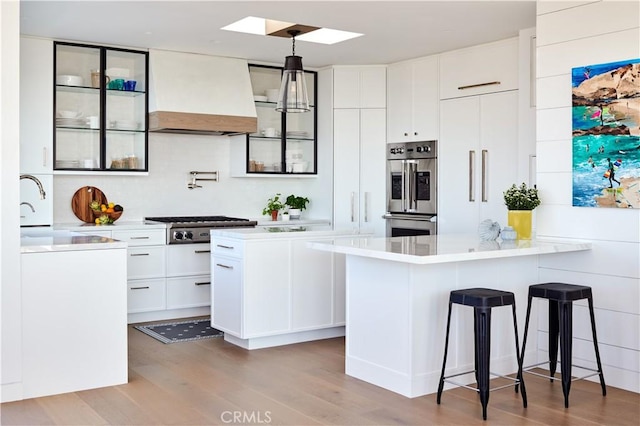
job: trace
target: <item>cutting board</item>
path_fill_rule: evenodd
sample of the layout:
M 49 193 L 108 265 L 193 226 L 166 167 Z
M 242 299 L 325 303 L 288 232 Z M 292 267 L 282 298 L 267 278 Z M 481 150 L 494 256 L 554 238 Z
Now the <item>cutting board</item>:
M 93 200 L 97 201 L 101 204 L 107 204 L 107 198 L 100 189 L 90 186 L 86 186 L 78 189 L 72 197 L 71 207 L 76 217 L 81 220 L 88 223 L 94 223 L 95 218 L 89 205 Z

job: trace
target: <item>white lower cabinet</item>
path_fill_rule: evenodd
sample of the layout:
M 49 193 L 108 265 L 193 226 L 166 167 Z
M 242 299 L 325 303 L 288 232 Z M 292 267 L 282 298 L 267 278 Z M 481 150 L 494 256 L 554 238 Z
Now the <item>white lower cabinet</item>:
M 212 294 L 212 325 L 225 333 L 225 339 L 247 349 L 253 349 L 344 335 L 344 274 L 335 274 L 336 258 L 343 256 L 310 249 L 306 246 L 307 241 L 327 239 L 327 237 L 301 237 L 239 240 L 212 236 L 212 271 L 214 284 Z
M 21 254 L 22 312 L 22 380 L 24 399 L 84 390 L 127 383 L 127 314 L 125 282 L 126 278 L 126 250 L 122 248 L 28 253 Z
M 184 245 L 173 245 L 167 246 L 167 309 L 177 309 L 201 307 L 208 307 L 210 303 L 211 285 L 210 248 L 209 244 L 186 244 Z
M 129 314 L 145 312 L 161 311 L 165 309 L 166 305 L 166 287 L 164 278 L 152 279 L 134 280 L 128 281 L 127 292 L 127 305 Z
M 204 275 L 202 276 L 183 277 L 173 278 L 167 278 L 166 284 L 167 288 L 167 309 L 177 309 L 198 307 L 210 305 L 210 293 L 211 284 L 210 275 Z

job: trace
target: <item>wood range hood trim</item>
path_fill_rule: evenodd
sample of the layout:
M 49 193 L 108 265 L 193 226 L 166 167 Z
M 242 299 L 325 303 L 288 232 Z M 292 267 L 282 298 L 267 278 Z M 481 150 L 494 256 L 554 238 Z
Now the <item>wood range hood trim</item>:
M 228 135 L 252 133 L 257 133 L 257 117 L 252 117 L 212 114 L 206 114 L 166 111 L 155 111 L 149 113 L 149 131 L 153 132 L 170 133 L 222 135 Z

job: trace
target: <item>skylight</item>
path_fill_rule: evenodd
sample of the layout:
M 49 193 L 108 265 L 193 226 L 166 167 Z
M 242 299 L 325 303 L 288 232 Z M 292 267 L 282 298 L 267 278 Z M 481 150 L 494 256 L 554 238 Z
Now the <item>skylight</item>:
M 284 37 L 288 37 L 287 30 L 294 27 L 300 31 L 300 35 L 296 37 L 297 40 L 325 44 L 333 44 L 355 38 L 363 35 L 363 34 L 339 30 L 335 30 L 326 28 L 321 28 L 280 21 L 257 17 L 249 16 L 221 28 L 224 30 L 240 32 L 259 35 L 270 35 Z

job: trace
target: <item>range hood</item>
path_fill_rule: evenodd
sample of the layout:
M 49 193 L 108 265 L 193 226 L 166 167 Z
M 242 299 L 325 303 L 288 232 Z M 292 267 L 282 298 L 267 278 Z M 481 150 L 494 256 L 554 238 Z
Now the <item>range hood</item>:
M 255 133 L 257 129 L 257 118 L 247 60 L 151 49 L 149 55 L 150 66 L 149 117 L 149 130 L 155 132 L 209 134 L 221 135 L 228 134 Z

